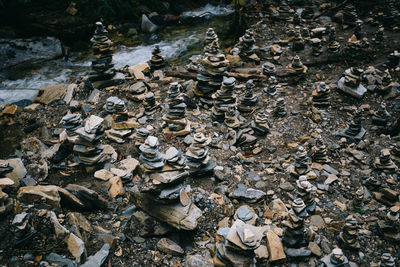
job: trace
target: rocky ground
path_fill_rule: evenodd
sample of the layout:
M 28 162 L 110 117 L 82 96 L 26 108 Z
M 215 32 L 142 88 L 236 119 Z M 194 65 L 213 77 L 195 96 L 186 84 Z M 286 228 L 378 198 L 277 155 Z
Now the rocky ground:
M 258 57 L 238 59 L 225 50 L 230 61 L 229 71 L 243 87 L 236 88 L 236 94 L 242 97 L 247 79 L 253 78 L 255 83 L 253 91 L 258 97 L 258 104 L 251 114 L 238 114 L 242 129 L 248 129 L 257 109 L 264 109 L 268 115 L 269 133 L 264 137 L 257 137 L 257 144 L 249 149 L 228 142 L 230 130 L 224 123 L 211 121 L 211 108 L 201 104 L 193 92 L 196 74 L 180 66 L 155 72 L 136 66 L 124 70 L 128 78 L 121 84 L 98 90 L 98 97 L 81 83 L 76 85 L 74 96 L 66 102 L 64 96 L 52 95 L 51 103 L 28 106 L 21 110 L 11 105 L 3 107 L 0 135 L 3 148 L 0 153 L 2 159 L 18 158 L 22 161 L 10 161 L 15 171 L 5 175 L 13 180 L 13 185 L 0 184 L 14 204 L 11 212 L 0 214 L 0 263 L 6 266 L 29 266 L 56 262 L 60 266 L 76 266 L 74 260 L 83 263 L 102 248 L 106 251 L 88 260 L 105 259 L 104 266 L 212 266 L 216 243 L 221 242 L 221 235 L 217 234 L 218 229 L 233 226 L 236 211 L 245 203 L 254 209 L 255 225 L 263 230 L 260 249 L 248 256 L 256 266 L 316 266 L 337 247 L 342 248 L 346 257 L 359 266 L 398 266 L 394 265 L 380 265 L 382 254 L 390 253 L 398 264 L 400 254 L 398 234 L 400 230 L 398 216 L 390 230 L 397 240 L 389 238 L 382 226 L 392 205 L 399 208 L 400 183 L 397 168 L 393 171 L 379 169 L 376 163 L 382 149 L 393 150 L 398 140 L 396 122 L 399 115 L 399 96 L 397 88 L 391 96 L 368 91 L 361 100 L 339 92 L 337 83 L 345 70 L 351 67 L 366 69 L 370 65 L 384 72 L 387 55 L 400 48 L 398 28 L 385 27 L 384 42 L 361 49 L 355 53 L 346 50 L 348 40 L 354 32 L 354 27 L 346 28 L 333 16 L 344 8 L 332 9 L 317 1 L 314 17 L 326 11 L 324 16 L 302 22 L 302 27 L 313 29 L 324 26 L 333 19 L 342 53 L 334 55 L 326 51 L 327 34 L 323 34 L 324 50 L 320 57 L 313 56 L 309 41 L 303 51 L 293 52 L 287 38 L 290 23 L 279 19 L 275 6 L 253 5 L 243 11 L 248 21 L 252 21 L 257 48 L 253 51 Z M 95 115 L 106 118 L 105 104 L 110 95 L 124 99 L 130 116 L 143 126 L 152 126 L 152 135 L 158 137 L 160 151 L 165 152 L 170 145 L 187 151 L 194 132 L 202 131 L 211 138 L 210 155 L 217 165 L 213 175 L 205 177 L 188 177 L 185 182 L 189 198 L 202 212 L 195 229 L 190 231 L 173 229 L 138 208 L 132 196 L 134 186 L 148 181 L 143 172 L 143 166 L 132 166 L 130 179 L 122 179 L 123 184 L 95 178 L 94 171 L 103 167 L 87 168 L 74 162 L 72 147 L 62 136 L 63 126 L 61 118 L 70 112 L 80 112 L 83 118 Z M 312 252 L 306 257 L 295 258 L 281 242 L 287 230 L 287 221 L 294 199 L 298 197 L 298 175 L 292 170 L 300 145 L 306 149 L 308 158 L 307 180 L 312 184 L 316 206 L 315 212 L 305 217 L 305 226 L 315 233 L 303 248 Z M 168 88 L 171 82 L 178 82 L 184 85 L 185 101 L 188 107 L 186 117 L 192 124 L 192 135 L 178 137 L 164 133 L 162 127 Z M 132 95 L 128 88 L 140 79 L 144 80 L 163 107 L 153 115 L 143 119 L 143 104 L 132 100 Z M 134 140 L 128 137 L 122 145 L 102 137 L 101 142 L 108 145 L 109 159 L 104 168 L 108 170 L 130 157 L 139 160 L 139 153 Z M 358 111 L 365 119 L 362 124 L 367 134 L 359 141 L 341 137 L 336 134 L 348 126 Z M 281 88 L 276 96 L 268 96 L 263 90 L 267 85 L 267 78 L 262 72 L 262 64 L 268 61 L 273 62 L 277 69 L 277 78 Z M 331 89 L 329 107 L 319 109 L 314 107 L 312 99 L 313 84 L 324 81 Z M 360 248 L 348 249 L 337 238 L 346 228 L 346 219 L 351 214 L 357 222 L 355 234 Z M 14 217 L 24 212 L 31 215 L 29 231 L 33 235 L 25 242 L 16 245 L 16 225 Z M 361 9 L 357 11 L 363 20 L 363 30 L 370 43 L 378 27 L 378 18 L 371 16 L 361 16 L 365 11 Z M 319 136 L 326 146 L 329 162 L 319 163 L 312 160 L 312 152 Z M 391 125 L 379 128 L 371 122 L 382 103 L 386 104 Z M 287 68 L 297 53 L 308 70 L 305 74 L 295 75 Z M 274 104 L 279 97 L 285 97 L 287 113 L 285 117 L 274 116 Z M 21 194 L 23 186 L 56 185 L 45 193 L 36 187 L 34 194 Z M 68 190 L 71 184 L 81 185 L 91 190 L 89 199 L 81 196 L 86 189 Z M 237 188 L 240 183 L 256 190 L 238 197 Z M 272 44 L 279 44 L 282 52 L 277 59 L 271 52 Z M 361 204 L 353 204 L 358 189 L 363 189 Z M 82 202 L 87 201 L 78 209 L 71 192 Z M 393 83 L 398 81 L 399 71 L 392 70 Z M 381 184 L 371 186 L 372 177 Z M 65 256 L 56 260 L 52 253 Z M 142 69 L 144 76 L 139 78 L 138 71 Z

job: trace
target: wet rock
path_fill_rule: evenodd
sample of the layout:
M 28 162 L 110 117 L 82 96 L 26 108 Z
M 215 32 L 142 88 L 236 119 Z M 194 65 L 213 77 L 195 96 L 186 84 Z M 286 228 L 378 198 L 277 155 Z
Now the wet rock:
M 190 174 L 197 177 L 208 175 L 213 173 L 214 168 L 216 167 L 216 162 L 212 161 L 209 155 L 209 149 L 206 147 L 211 143 L 211 138 L 207 137 L 202 133 L 195 133 L 193 137 L 193 141 L 185 154 L 186 158 L 186 165 Z
M 174 242 L 171 240 L 167 238 L 161 238 L 157 243 L 157 249 L 162 252 L 169 255 L 175 256 L 179 256 L 183 254 L 184 254 L 184 252 L 182 248 Z
M 141 25 L 141 29 L 142 31 L 147 33 L 151 33 L 155 32 L 158 28 L 158 26 L 153 23 L 144 13 L 142 16 Z

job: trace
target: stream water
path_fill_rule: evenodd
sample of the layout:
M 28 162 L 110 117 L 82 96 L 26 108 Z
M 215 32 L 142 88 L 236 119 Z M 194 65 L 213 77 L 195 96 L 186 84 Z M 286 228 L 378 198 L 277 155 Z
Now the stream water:
M 200 9 L 193 11 L 184 12 L 181 16 L 196 16 L 207 12 L 207 19 L 200 25 L 191 26 L 185 25 L 173 26 L 169 26 L 151 35 L 141 34 L 137 37 L 142 41 L 140 45 L 130 47 L 122 45 L 117 46 L 113 57 L 113 61 L 116 68 L 122 67 L 126 65 L 133 65 L 147 61 L 151 58 L 151 52 L 157 44 L 160 48 L 162 53 L 169 60 L 175 63 L 186 63 L 191 56 L 201 53 L 203 46 L 204 35 L 207 27 L 213 27 L 219 36 L 222 48 L 232 44 L 233 40 L 227 32 L 229 20 L 225 17 L 233 13 L 233 9 L 229 7 L 221 7 L 208 4 Z M 91 56 L 89 51 L 73 52 L 68 60 L 60 59 L 51 60 L 37 64 L 23 64 L 19 66 L 4 70 L 0 74 L 0 105 L 25 99 L 32 100 L 38 90 L 42 87 L 62 83 L 66 83 L 85 74 L 89 69 L 91 64 L 90 59 Z

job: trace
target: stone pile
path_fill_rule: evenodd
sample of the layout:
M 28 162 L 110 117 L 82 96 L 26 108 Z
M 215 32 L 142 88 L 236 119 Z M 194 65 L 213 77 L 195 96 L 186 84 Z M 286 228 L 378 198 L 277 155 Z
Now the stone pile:
M 340 248 L 334 248 L 331 253 L 327 255 L 321 259 L 322 265 L 324 267 L 355 267 L 359 266 L 356 263 L 350 262 L 343 252 Z
M 330 90 L 329 86 L 326 85 L 325 82 L 320 82 L 316 84 L 316 89 L 312 91 L 312 101 L 314 106 L 318 108 L 326 107 L 330 106 Z
M 323 50 L 322 42 L 321 39 L 317 38 L 313 38 L 310 40 L 311 42 L 313 56 L 317 56 L 316 57 L 322 54 Z
M 360 244 L 358 240 L 358 229 L 359 231 L 358 221 L 351 215 L 349 215 L 345 220 L 345 225 L 344 225 L 342 230 L 339 234 L 338 239 L 339 244 L 344 248 L 349 249 L 353 249 L 357 250 L 360 249 Z
M 380 25 L 377 31 L 376 32 L 374 37 L 372 41 L 374 43 L 372 44 L 379 45 L 383 45 L 384 41 L 384 34 L 385 34 L 383 25 Z
M 371 120 L 372 124 L 377 126 L 382 129 L 386 129 L 389 125 L 390 121 L 389 121 L 391 117 L 389 113 L 386 108 L 386 106 L 383 102 L 378 109 L 378 111 L 372 116 Z
M 118 97 L 113 96 L 106 99 L 106 111 L 109 113 L 115 113 L 120 114 L 128 112 L 124 101 L 118 98 Z
M 392 78 L 388 69 L 386 69 L 383 73 L 382 79 L 382 83 L 379 91 L 377 92 L 387 95 L 397 95 L 400 87 L 400 84 L 396 82 L 394 82 Z
M 275 76 L 277 71 L 276 72 L 276 68 L 274 64 L 269 62 L 267 62 L 262 65 L 262 71 L 264 75 L 268 77 L 273 76 Z
M 114 50 L 112 41 L 108 37 L 108 32 L 103 25 L 102 22 L 96 22 L 96 27 L 94 35 L 91 39 L 93 52 L 94 56 L 91 66 L 92 70 L 89 74 L 89 79 L 92 81 L 102 81 L 111 79 L 114 75 L 114 71 L 113 67 L 112 58 L 113 52 Z
M 151 70 L 155 70 L 162 69 L 164 66 L 165 68 L 165 60 L 164 56 L 161 55 L 161 51 L 158 45 L 157 44 L 152 52 L 152 56 L 150 62 L 150 66 Z
M 369 91 L 373 92 L 377 89 L 380 89 L 382 82 L 381 71 L 371 66 L 369 66 L 363 73 L 362 77 L 362 81 L 361 81 Z
M 9 198 L 8 194 L 2 191 L 5 187 L 9 186 L 14 184 L 14 183 L 11 179 L 7 178 L 5 178 L 5 175 L 13 171 L 14 168 L 6 161 L 4 160 L 0 160 L 0 216 L 4 216 L 3 215 L 8 213 L 12 210 L 13 206 L 13 199 Z
M 335 27 L 330 24 L 329 25 L 327 28 L 328 36 L 329 39 L 327 47 L 328 51 L 329 52 L 333 54 L 338 53 L 340 50 L 340 44 L 336 39 L 336 31 Z
M 278 98 L 275 104 L 274 111 L 275 116 L 279 117 L 283 117 L 286 116 L 287 112 L 286 111 L 286 103 L 284 98 L 283 97 L 279 97 L 281 98 Z
M 342 23 L 345 25 L 351 26 L 355 26 L 358 19 L 358 16 L 356 10 L 354 6 L 349 4 L 350 5 L 346 5 L 343 10 L 343 14 Z
M 230 228 L 227 227 L 221 228 L 217 231 L 217 241 L 215 247 L 214 266 L 251 266 L 254 264 L 255 256 L 255 251 L 261 244 L 261 240 L 263 236 L 264 228 L 247 224 L 240 220 L 236 220 Z
M 277 6 L 277 10 L 279 13 L 279 17 L 280 19 L 288 22 L 292 19 L 293 15 L 296 12 L 285 2 L 287 1 L 281 1 L 278 7 Z
M 127 96 L 134 101 L 138 102 L 142 102 L 145 98 L 148 91 L 147 85 L 142 81 L 139 81 L 129 86 L 128 89 L 127 89 L 130 94 Z
M 387 213 L 384 219 L 385 220 L 382 220 L 378 221 L 378 226 L 380 231 L 386 239 L 399 242 L 400 238 L 400 227 L 399 222 L 400 214 L 399 216 L 400 207 L 398 206 L 392 206 Z
M 78 161 L 79 162 L 85 165 L 95 165 L 101 163 L 105 160 L 104 148 L 102 144 L 101 145 L 100 140 L 104 135 L 104 128 L 103 123 L 104 119 L 95 115 L 91 115 L 86 121 L 84 127 L 78 128 L 75 132 L 77 135 L 71 140 L 74 144 L 73 151 L 77 153 Z
M 309 158 L 307 155 L 307 151 L 303 146 L 299 146 L 295 156 L 295 160 L 294 169 L 295 172 L 298 176 L 306 174 L 310 169 L 309 162 Z
M 381 256 L 381 261 L 379 266 L 382 267 L 395 267 L 395 261 L 393 257 L 390 253 L 383 253 L 382 258 Z
M 82 126 L 81 123 L 82 121 L 81 114 L 77 113 L 71 113 L 73 114 L 68 114 L 62 117 L 63 127 L 64 127 L 68 137 L 76 136 L 77 134 L 75 131 Z
M 183 155 L 181 149 L 177 149 L 176 147 L 170 147 L 165 153 L 164 158 L 167 164 L 175 169 L 179 170 L 184 169 L 185 165 L 186 159 Z
M 315 192 L 312 184 L 308 181 L 306 176 L 302 175 L 303 176 L 300 176 L 296 182 L 297 188 L 296 186 L 298 196 L 301 198 L 306 206 L 307 213 L 311 214 L 314 213 L 314 212 L 316 208 L 316 204 L 314 200 L 315 196 Z
M 396 142 L 395 144 L 394 142 L 392 149 L 390 150 L 392 158 L 397 164 L 400 164 L 400 142 Z
M 397 172 L 398 168 L 391 158 L 390 150 L 388 149 L 382 149 L 380 152 L 380 153 L 379 157 L 375 158 L 375 162 L 374 162 L 376 169 L 384 171 L 389 173 L 393 173 Z
M 159 171 L 163 169 L 165 163 L 164 160 L 163 154 L 159 151 L 158 146 L 159 145 L 158 138 L 154 136 L 148 136 L 145 141 L 142 145 L 140 145 L 139 149 L 141 152 L 140 157 L 139 155 L 139 160 L 144 168 L 145 171 L 150 172 Z
M 239 128 L 241 124 L 237 116 L 238 115 L 237 112 L 236 107 L 229 107 L 225 113 L 225 117 L 224 122 L 225 125 L 230 128 L 235 129 Z
M 212 161 L 209 155 L 209 150 L 207 146 L 211 143 L 211 138 L 205 136 L 203 133 L 199 132 L 194 134 L 192 143 L 188 149 L 185 154 L 186 158 L 186 165 L 188 170 L 191 175 L 196 177 L 203 176 L 211 174 L 216 166 L 216 162 Z
M 308 217 L 309 215 L 307 211 L 307 208 L 304 202 L 301 198 L 296 198 L 292 201 L 291 206 L 291 212 L 298 217 L 304 219 Z
M 232 77 L 224 78 L 221 88 L 211 96 L 214 101 L 214 104 L 211 111 L 212 111 L 211 117 L 213 121 L 223 122 L 225 119 L 225 114 L 229 108 L 236 108 L 236 99 L 237 97 L 235 93 L 235 86 L 236 80 Z
M 351 67 L 344 72 L 344 76 L 338 81 L 338 88 L 343 92 L 352 96 L 356 98 L 361 99 L 367 91 L 367 90 L 361 83 L 361 75 L 363 74 L 363 70 L 358 68 Z
M 134 133 L 133 139 L 135 142 L 135 147 L 139 148 L 140 146 L 140 145 L 144 144 L 145 141 L 150 134 L 151 136 L 151 133 L 147 128 L 141 127 L 137 129 L 135 135 Z
M 327 150 L 326 146 L 323 142 L 322 138 L 319 135 L 316 140 L 315 144 L 312 148 L 312 161 L 317 163 L 321 163 L 322 164 L 330 162 L 330 161 L 327 156 Z
M 176 136 L 181 136 L 189 134 L 191 131 L 190 126 L 190 122 L 186 118 L 186 105 L 183 98 L 181 91 L 182 86 L 176 82 L 170 83 L 168 94 L 166 109 L 166 113 L 162 118 L 165 123 L 164 129 L 164 133 L 171 133 Z
M 209 53 L 201 60 L 199 73 L 197 76 L 198 81 L 197 86 L 193 91 L 200 99 L 204 104 L 212 105 L 211 94 L 220 88 L 223 80 L 223 77 L 228 75 L 227 74 L 226 70 L 229 64 L 228 60 L 226 59 L 224 54 L 220 53 L 218 41 L 215 40 L 210 44 L 209 49 Z
M 364 198 L 365 193 L 363 188 L 359 188 L 355 193 L 355 195 L 352 201 L 352 207 L 354 210 L 358 211 L 362 208 L 363 204 Z
M 290 64 L 289 64 L 288 68 L 292 70 L 297 74 L 301 74 L 306 73 L 308 69 L 301 61 L 299 56 L 297 54 L 293 59 L 292 63 Z
M 356 23 L 356 25 L 354 29 L 354 33 L 353 33 L 359 41 L 360 40 L 365 36 L 365 33 L 363 29 L 363 22 L 361 20 L 357 20 Z
M 269 95 L 272 96 L 277 95 L 275 94 L 279 93 L 278 84 L 278 82 L 275 76 L 271 76 L 268 78 L 267 87 L 266 87 L 262 90 Z
M 234 218 L 236 220 L 240 220 L 247 224 L 254 225 L 255 225 L 258 216 L 253 208 L 247 205 L 242 205 L 235 211 Z
M 238 110 L 245 113 L 252 112 L 257 104 L 258 102 L 258 96 L 253 93 L 254 85 L 253 80 L 248 80 L 246 83 L 246 89 L 245 93 L 240 102 L 238 105 Z
M 144 114 L 148 116 L 150 116 L 154 114 L 160 109 L 160 105 L 156 100 L 155 96 L 153 92 L 150 92 L 146 94 L 145 99 L 143 103 L 144 109 Z
M 284 230 L 283 234 L 282 241 L 286 248 L 285 252 L 289 257 L 298 258 L 306 257 L 311 255 L 311 251 L 305 248 L 308 245 L 307 230 L 304 225 L 304 219 L 298 216 L 291 210 L 288 215 L 289 216 L 289 220 L 281 222 L 284 226 Z
M 305 46 L 305 42 L 302 36 L 301 35 L 300 28 L 296 27 L 295 35 L 292 42 L 292 50 L 295 51 L 299 51 L 303 50 Z
M 360 112 L 356 112 L 354 116 L 352 121 L 348 127 L 342 131 L 339 131 L 338 134 L 340 136 L 345 137 L 351 140 L 361 140 L 364 136 L 366 132 L 366 131 L 362 126 L 363 117 L 361 113 Z
M 259 61 L 259 59 L 256 55 L 256 49 L 257 49 L 255 45 L 254 31 L 251 29 L 247 29 L 245 33 L 242 37 L 239 38 L 239 42 L 237 46 L 239 49 L 239 54 L 242 58 L 249 59 L 257 61 Z
M 313 1 L 307 0 L 304 9 L 301 13 L 301 17 L 305 19 L 312 19 L 314 14 L 314 6 Z
M 251 123 L 251 127 L 256 135 L 259 136 L 265 136 L 270 132 L 269 128 L 270 128 L 268 121 L 268 116 L 265 112 L 265 111 L 261 109 L 261 110 L 258 111 L 254 117 L 254 119 Z
M 204 42 L 204 46 L 203 50 L 204 54 L 212 53 L 212 45 L 211 45 L 215 40 L 215 42 L 219 42 L 218 36 L 215 32 L 213 28 L 208 28 L 206 32 L 206 36 Z

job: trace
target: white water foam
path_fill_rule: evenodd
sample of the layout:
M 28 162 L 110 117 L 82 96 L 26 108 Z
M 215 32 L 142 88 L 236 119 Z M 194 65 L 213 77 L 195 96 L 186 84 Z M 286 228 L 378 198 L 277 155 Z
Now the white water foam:
M 219 16 L 228 15 L 234 12 L 234 9 L 230 6 L 223 7 L 219 6 L 215 6 L 210 4 L 207 4 L 207 5 L 199 9 L 194 11 L 190 11 L 184 12 L 180 15 L 186 17 L 193 17 L 201 15 L 207 12 L 212 16 Z

